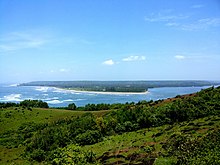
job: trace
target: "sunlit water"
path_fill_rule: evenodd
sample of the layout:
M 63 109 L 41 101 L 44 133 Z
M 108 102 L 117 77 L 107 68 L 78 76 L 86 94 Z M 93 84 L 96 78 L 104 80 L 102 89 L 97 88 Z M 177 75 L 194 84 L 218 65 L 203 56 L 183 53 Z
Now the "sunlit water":
M 133 102 L 137 102 L 143 100 L 155 100 L 169 98 L 174 97 L 177 95 L 188 94 L 196 92 L 202 89 L 207 88 L 207 86 L 203 87 L 171 87 L 155 88 L 149 89 L 149 92 L 145 94 L 140 94 L 136 95 L 132 94 L 98 94 L 94 93 L 76 92 L 50 87 L 38 87 L 24 86 L 20 86 L 4 84 L 0 84 L 0 102 L 19 102 L 23 100 L 30 99 L 35 99 L 42 100 L 48 103 L 50 107 L 59 107 L 66 106 L 69 104 L 74 102 L 78 106 L 83 106 L 89 103 L 95 103 L 93 104 L 104 103 L 118 103 Z

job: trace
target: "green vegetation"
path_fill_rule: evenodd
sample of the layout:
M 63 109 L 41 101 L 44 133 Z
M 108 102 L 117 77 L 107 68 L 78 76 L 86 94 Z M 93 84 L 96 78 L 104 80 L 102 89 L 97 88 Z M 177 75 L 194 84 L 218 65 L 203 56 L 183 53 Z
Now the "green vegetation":
M 166 125 L 158 127 L 147 128 L 136 131 L 123 133 L 123 134 L 106 137 L 103 141 L 92 145 L 87 145 L 82 147 L 82 149 L 87 150 L 91 150 L 95 153 L 98 160 L 104 164 L 118 163 L 131 164 L 139 163 L 150 164 L 152 160 L 156 165 L 163 164 L 207 164 L 208 160 L 213 162 L 209 164 L 211 164 L 215 161 L 219 161 L 219 158 L 215 157 L 219 155 L 219 132 L 220 116 L 212 116 L 208 117 L 197 119 L 190 122 L 186 122 L 176 123 L 172 125 Z M 191 162 L 191 160 L 196 153 L 198 158 L 202 154 L 199 162 Z M 204 145 L 202 146 L 192 147 L 190 152 L 186 150 L 194 143 L 198 143 Z M 185 145 L 185 150 L 178 150 L 179 147 Z M 206 139 L 209 135 L 214 140 Z M 190 139 L 192 143 L 184 143 Z M 183 162 L 182 158 L 187 160 L 187 162 Z M 202 158 L 206 156 L 206 160 Z M 205 161 L 205 163 L 201 163 L 201 161 Z
M 45 86 L 62 88 L 75 90 L 82 91 L 89 91 L 108 92 L 145 92 L 149 89 L 147 88 L 167 87 L 183 87 L 200 86 L 217 85 L 220 83 L 219 82 L 199 81 L 37 81 L 33 82 L 25 83 L 19 85 L 26 86 Z
M 1 164 L 10 164 L 13 162 L 23 164 L 33 163 L 38 164 L 129 164 L 207 164 L 220 164 L 220 132 L 219 128 L 220 122 L 220 87 L 216 88 L 212 87 L 192 95 L 186 96 L 179 96 L 174 99 L 154 102 L 141 101 L 137 103 L 131 103 L 112 105 L 99 104 L 97 105 L 90 104 L 84 107 L 79 112 L 75 104 L 71 104 L 67 107 L 71 110 L 40 108 L 35 108 L 35 102 L 27 101 L 27 105 L 18 105 L 6 108 L 4 106 L 0 111 L 0 121 L 2 126 L 0 132 L 0 160 Z M 101 111 L 99 107 L 105 107 L 106 105 L 108 110 Z M 90 113 L 83 111 L 90 109 Z
M 40 100 L 25 100 L 23 101 L 19 102 L 21 103 L 13 103 L 7 102 L 9 103 L 0 103 L 0 108 L 16 107 L 31 108 L 35 107 L 36 108 L 49 108 L 48 104 L 47 103 Z

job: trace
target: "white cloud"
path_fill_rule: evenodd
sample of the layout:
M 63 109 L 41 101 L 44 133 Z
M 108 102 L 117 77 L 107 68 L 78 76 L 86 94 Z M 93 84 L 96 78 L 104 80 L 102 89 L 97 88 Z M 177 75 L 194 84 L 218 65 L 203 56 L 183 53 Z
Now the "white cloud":
M 146 57 L 144 56 L 131 56 L 127 57 L 121 60 L 124 61 L 128 62 L 131 61 L 142 61 L 146 60 Z
M 3 35 L 5 36 L 0 36 L 1 37 L 0 42 L 0 52 L 6 52 L 19 50 L 23 49 L 34 48 L 38 48 L 44 45 L 49 41 L 47 37 L 46 36 L 39 33 L 40 32 L 29 31 L 27 32 L 13 32 Z
M 160 12 L 158 13 L 153 13 L 149 16 L 145 17 L 145 21 L 152 22 L 171 22 L 179 20 L 187 19 L 190 16 L 180 14 L 178 15 L 175 14 L 175 15 L 169 12 L 170 13 L 165 12 L 167 13 Z
M 69 72 L 69 69 L 62 68 L 58 70 L 60 71 L 58 72 Z
M 63 101 L 57 100 L 50 100 L 52 101 L 47 101 L 47 103 L 52 104 L 58 104 L 63 103 Z
M 204 7 L 204 5 L 200 4 L 195 5 L 192 6 L 190 7 L 196 9 Z
M 107 60 L 102 63 L 102 64 L 107 65 L 114 65 L 116 63 L 111 59 L 109 60 Z
M 47 72 L 51 73 L 55 73 L 53 74 L 60 73 L 65 73 L 70 72 L 70 69 L 62 68 L 60 69 L 52 69 Z M 45 72 L 40 72 L 43 73 Z
M 179 26 L 179 24 L 174 22 L 169 22 L 165 24 L 167 26 L 171 26 L 175 27 Z
M 179 60 L 182 60 L 186 58 L 185 56 L 181 55 L 177 55 L 173 57 L 177 59 Z
M 197 21 L 200 23 L 206 25 L 215 26 L 219 26 L 220 24 L 220 18 L 204 18 L 206 19 L 201 19 Z
M 185 24 L 180 24 L 175 27 L 177 27 L 183 30 L 191 31 L 200 30 L 205 30 L 209 28 L 215 27 L 219 27 L 220 25 L 220 18 L 206 18 L 204 19 L 200 19 L 195 21 L 191 23 Z
M 150 14 L 151 15 L 145 17 L 145 21 L 154 23 L 155 22 L 163 23 L 166 26 L 171 27 L 182 30 L 189 31 L 205 30 L 211 28 L 220 26 L 220 17 L 216 17 L 202 18 L 196 19 L 192 17 L 194 15 L 182 14 L 176 14 L 171 12 L 173 11 L 165 12 L 161 11 L 163 12 L 154 13 Z M 199 8 L 204 7 L 201 5 L 194 5 L 193 8 Z

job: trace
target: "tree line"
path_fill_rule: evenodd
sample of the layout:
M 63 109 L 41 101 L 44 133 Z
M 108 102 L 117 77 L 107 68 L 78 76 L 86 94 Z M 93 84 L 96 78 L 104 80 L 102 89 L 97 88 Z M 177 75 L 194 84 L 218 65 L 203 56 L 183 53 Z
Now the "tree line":
M 48 102 L 44 102 L 41 100 L 26 100 L 22 101 L 19 103 L 6 102 L 6 103 L 4 102 L 0 103 L 0 108 L 4 108 L 15 107 L 19 107 L 34 108 L 49 108 L 48 104 L 46 103 Z

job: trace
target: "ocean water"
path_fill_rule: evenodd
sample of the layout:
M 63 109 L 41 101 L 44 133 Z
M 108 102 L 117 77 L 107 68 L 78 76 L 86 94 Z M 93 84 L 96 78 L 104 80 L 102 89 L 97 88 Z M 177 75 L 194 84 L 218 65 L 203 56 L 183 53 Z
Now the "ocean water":
M 116 103 L 137 102 L 143 100 L 148 100 L 146 101 L 153 100 L 164 99 L 174 97 L 177 95 L 188 94 L 200 91 L 202 89 L 208 88 L 208 86 L 202 87 L 172 87 L 154 88 L 148 89 L 149 93 L 134 95 L 136 94 L 102 94 L 82 92 L 76 92 L 50 87 L 45 87 L 23 86 L 18 86 L 15 84 L 0 84 L 0 102 L 19 102 L 23 100 L 30 99 L 35 99 L 42 100 L 48 103 L 50 107 L 58 107 L 67 106 L 71 103 L 75 103 L 78 106 L 83 106 L 89 103 L 95 103 L 93 104 L 104 103 L 111 103 L 109 104 Z

